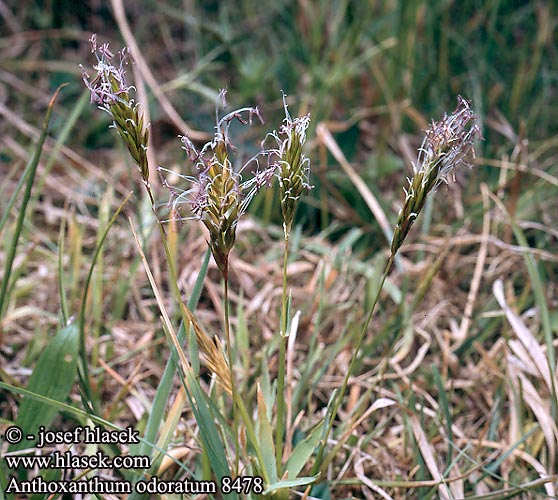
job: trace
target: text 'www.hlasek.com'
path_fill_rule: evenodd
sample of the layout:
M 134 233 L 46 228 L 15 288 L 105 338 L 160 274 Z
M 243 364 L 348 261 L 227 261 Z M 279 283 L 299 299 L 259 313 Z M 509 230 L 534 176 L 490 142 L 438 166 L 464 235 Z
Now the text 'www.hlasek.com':
M 2 456 L 8 469 L 13 471 L 3 491 L 9 494 L 129 494 L 133 492 L 155 494 L 213 494 L 218 493 L 261 494 L 264 490 L 263 478 L 257 476 L 221 477 L 219 481 L 195 479 L 164 480 L 146 473 L 152 468 L 152 458 L 146 455 L 119 455 L 118 445 L 131 445 L 140 443 L 139 432 L 130 427 L 122 430 L 107 430 L 100 427 L 79 426 L 67 431 L 46 430 L 42 425 L 35 434 L 25 434 L 17 425 L 6 428 L 3 440 L 14 446 L 26 441 L 29 445 L 28 450 L 18 446 L 19 451 L 10 451 Z M 141 479 L 129 480 L 130 474 L 125 471 L 135 471 Z M 32 471 L 33 478 L 27 478 L 19 471 Z M 30 449 L 39 453 L 28 455 Z M 123 472 L 114 474 L 118 470 Z

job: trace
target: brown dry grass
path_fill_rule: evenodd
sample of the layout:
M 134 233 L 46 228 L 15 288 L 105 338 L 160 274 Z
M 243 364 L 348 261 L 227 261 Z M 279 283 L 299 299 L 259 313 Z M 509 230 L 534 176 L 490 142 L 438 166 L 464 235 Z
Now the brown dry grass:
M 515 136 L 500 159 L 478 158 L 476 164 L 499 172 L 497 182 L 480 182 L 477 175 L 440 188 L 435 200 L 433 226 L 422 236 L 418 227 L 402 249 L 401 264 L 390 276 L 366 342 L 359 374 L 350 380 L 350 392 L 337 421 L 342 432 L 331 439 L 331 448 L 347 435 L 326 473 L 334 485 L 335 498 L 417 498 L 421 497 L 461 498 L 524 485 L 515 495 L 524 499 L 556 497 L 556 477 L 542 486 L 529 483 L 557 472 L 558 433 L 552 411 L 556 374 L 543 368 L 548 356 L 541 321 L 525 261 L 527 254 L 534 258 L 543 277 L 556 349 L 557 272 L 556 189 L 558 182 L 551 140 L 526 153 L 521 137 Z M 86 323 L 99 336 L 87 348 L 98 353 L 92 371 L 103 406 L 101 416 L 121 425 L 142 425 L 170 352 L 160 328 L 155 298 L 138 258 L 127 216 L 145 237 L 147 257 L 160 290 L 169 290 L 164 253 L 134 171 L 122 151 L 109 149 L 90 151 L 83 148 L 87 133 L 79 131 L 70 143 L 60 148 L 49 138 L 37 175 L 42 182 L 14 263 L 18 276 L 1 326 L 0 379 L 24 387 L 36 360 L 60 320 L 57 261 L 60 226 L 66 224 L 62 261 L 69 310 L 75 314 L 99 228 L 99 210 L 112 213 L 131 188 L 138 192 L 110 232 Z M 350 347 L 388 250 L 385 241 L 373 259 L 367 249 L 330 241 L 325 232 L 301 235 L 287 270 L 295 309 L 302 311 L 296 336 L 287 352 L 288 385 L 298 399 L 290 432 L 305 430 L 322 418 L 331 391 L 340 385 L 350 360 Z M 252 213 L 238 225 L 237 242 L 229 260 L 233 331 L 240 326 L 236 314 L 241 306 L 250 341 L 249 366 L 239 375 L 247 392 L 253 392 L 255 378 L 261 375 L 262 351 L 272 347 L 279 322 L 282 287 L 282 227 L 262 222 Z M 3 200 L 11 197 L 28 157 L 27 144 L 38 136 L 36 112 L 28 112 L 30 103 L 42 110 L 49 94 L 40 73 L 50 66 L 39 62 L 37 79 L 27 83 L 28 72 L 10 82 L 4 69 L 0 77 L 10 93 L 0 101 L 0 139 L 5 155 L 0 163 Z M 206 236 L 200 224 L 188 223 L 180 228 L 177 261 L 180 288 L 188 299 L 206 248 Z M 356 164 L 349 177 L 373 214 L 367 222 L 388 231 L 401 199 L 400 171 L 392 191 L 382 193 L 384 209 L 359 183 L 365 169 Z M 222 293 L 220 272 L 212 262 L 196 316 L 209 332 L 222 332 Z M 194 464 L 199 449 L 191 431 L 196 424 L 187 410 L 174 435 L 175 456 Z M 334 154 L 331 140 L 320 128 L 311 152 L 319 172 L 348 166 Z M 160 164 L 178 163 L 174 139 L 165 136 L 153 149 Z M 6 423 L 16 419 L 20 398 L 5 390 L 0 397 L 0 416 Z M 531 237 L 529 249 L 519 245 L 497 200 L 501 200 L 508 211 L 519 216 L 518 225 Z M 80 48 L 78 57 L 69 50 L 60 57 L 77 76 L 74 60 L 86 60 L 86 49 Z M 325 202 L 335 214 L 357 220 L 352 210 L 336 204 L 331 195 Z M 399 131 L 389 137 L 390 144 L 399 144 L 402 157 L 410 138 Z M 169 292 L 164 298 L 172 319 L 178 322 L 178 312 Z M 532 191 L 532 207 L 517 186 L 518 182 Z M 440 375 L 447 405 L 433 375 L 433 366 Z M 4 249 L 10 242 L 10 222 L 2 235 Z M 58 119 L 66 119 L 72 106 L 65 102 Z M 27 43 L 33 32 L 12 37 L 19 43 Z M 451 443 L 444 411 L 451 412 Z M 326 146 L 336 159 L 327 159 L 321 147 Z M 164 189 L 155 187 L 158 198 L 165 201 Z M 52 164 L 47 170 L 48 155 L 57 151 Z M 79 406 L 77 387 L 70 399 Z

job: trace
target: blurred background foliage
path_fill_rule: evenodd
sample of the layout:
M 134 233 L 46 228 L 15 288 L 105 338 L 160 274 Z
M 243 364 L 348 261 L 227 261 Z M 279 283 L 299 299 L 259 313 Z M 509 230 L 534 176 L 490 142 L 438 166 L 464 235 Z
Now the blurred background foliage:
M 521 147 L 539 151 L 541 165 L 548 159 L 557 130 L 558 49 L 556 24 L 558 5 L 553 1 L 349 1 L 314 2 L 309 0 L 157 1 L 142 0 L 125 4 L 126 14 L 132 33 L 156 80 L 186 123 L 198 130 L 210 131 L 214 124 L 217 94 L 220 88 L 228 88 L 229 108 L 257 104 L 267 123 L 239 140 L 242 155 L 256 150 L 264 133 L 279 127 L 283 116 L 281 90 L 288 95 L 292 114 L 312 113 L 310 144 L 315 189 L 299 213 L 299 220 L 309 232 L 329 229 L 333 238 L 355 225 L 365 231 L 364 243 L 377 249 L 382 236 L 361 196 L 332 159 L 311 145 L 316 125 L 326 121 L 348 159 L 394 220 L 400 203 L 402 179 L 408 174 L 422 131 L 430 120 L 454 109 L 458 93 L 470 100 L 482 120 L 485 141 L 477 146 L 478 157 L 500 160 Z M 29 0 L 4 4 L 0 43 L 3 55 L 0 66 L 4 100 L 9 108 L 20 110 L 23 119 L 32 123 L 52 92 L 62 81 L 71 83 L 62 94 L 53 133 L 62 128 L 69 108 L 84 92 L 77 64 L 93 65 L 87 41 L 93 31 L 115 51 L 123 44 L 110 1 Z M 149 92 L 153 134 L 158 162 L 166 166 L 185 163 L 176 138 L 179 132 Z M 97 152 L 102 167 L 102 151 L 117 139 L 106 132 L 106 117 L 90 107 L 83 110 L 85 118 L 71 136 L 69 147 Z M 466 195 L 477 195 L 479 182 L 498 183 L 500 171 L 480 161 L 474 172 L 457 175 Z M 271 193 L 253 205 L 253 212 L 267 221 L 277 222 Z M 518 195 L 516 207 L 536 212 L 538 205 Z M 542 189 L 536 201 L 544 206 L 548 193 Z M 537 182 L 531 175 L 520 182 Z

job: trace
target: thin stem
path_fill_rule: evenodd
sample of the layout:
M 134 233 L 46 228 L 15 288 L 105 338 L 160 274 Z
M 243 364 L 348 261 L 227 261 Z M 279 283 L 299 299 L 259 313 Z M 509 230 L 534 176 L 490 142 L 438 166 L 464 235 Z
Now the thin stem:
M 238 476 L 239 466 L 239 443 L 238 422 L 237 401 L 237 393 L 234 381 L 233 364 L 233 356 L 231 343 L 230 320 L 230 310 L 228 287 L 228 277 L 225 277 L 223 282 L 224 284 L 224 320 L 225 326 L 226 348 L 229 367 L 229 371 L 231 383 L 232 398 L 233 402 L 232 406 L 233 412 L 233 426 L 235 455 L 235 472 Z
M 256 435 L 252 420 L 242 399 L 236 389 L 233 377 L 233 360 L 231 344 L 230 324 L 228 292 L 228 279 L 224 279 L 224 298 L 225 302 L 224 307 L 225 329 L 227 349 L 227 355 L 229 363 L 233 404 L 234 431 L 235 443 L 235 454 L 236 458 L 235 463 L 236 471 L 237 476 L 239 469 L 239 443 L 238 436 L 239 412 L 244 424 L 248 440 L 252 445 L 254 449 L 260 465 L 261 473 L 265 483 L 269 484 L 270 480 L 266 471 L 264 458 Z
M 282 474 L 283 434 L 285 415 L 285 371 L 286 347 L 288 338 L 287 327 L 288 326 L 287 311 L 288 307 L 287 300 L 287 272 L 289 241 L 289 231 L 285 229 L 285 246 L 284 251 L 283 274 L 282 307 L 280 333 L 281 335 L 279 349 L 278 379 L 277 388 L 277 418 L 275 444 L 277 471 L 280 478 Z
M 381 292 L 386 279 L 394 263 L 395 254 L 391 253 L 387 263 L 379 286 L 365 321 L 352 356 L 350 364 L 337 397 L 334 403 L 330 418 L 326 425 L 325 437 L 320 445 L 311 474 L 314 475 L 319 471 L 327 442 L 331 430 L 347 388 L 349 379 L 355 367 L 359 352 L 363 344 L 367 331 L 375 310 Z

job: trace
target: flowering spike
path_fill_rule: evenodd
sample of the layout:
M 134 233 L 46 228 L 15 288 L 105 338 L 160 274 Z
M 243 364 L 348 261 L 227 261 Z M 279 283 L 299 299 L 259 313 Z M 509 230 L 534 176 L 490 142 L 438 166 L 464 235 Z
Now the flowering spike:
M 119 58 L 119 64 L 116 68 L 111 61 L 116 56 L 110 51 L 108 43 L 98 46 L 96 35 L 92 35 L 90 40 L 91 50 L 96 56 L 97 64 L 93 67 L 97 73 L 92 80 L 84 68 L 80 65 L 84 83 L 91 93 L 91 102 L 97 103 L 101 109 L 110 114 L 113 119 L 113 125 L 126 145 L 132 157 L 140 170 L 143 182 L 149 186 L 149 170 L 147 157 L 148 137 L 148 128 L 144 125 L 144 121 L 139 104 L 135 104 L 134 100 L 130 98 L 130 91 L 134 89 L 126 83 L 124 66 L 131 57 L 127 47 L 118 52 Z
M 91 93 L 91 101 L 97 103 L 99 107 L 110 114 L 114 120 L 112 125 L 126 144 L 130 153 L 138 166 L 153 205 L 154 201 L 149 184 L 149 173 L 146 153 L 148 140 L 148 131 L 144 124 L 143 116 L 138 105 L 130 98 L 129 93 L 133 87 L 126 86 L 124 65 L 129 58 L 129 51 L 125 48 L 119 52 L 120 62 L 118 69 L 110 62 L 115 56 L 110 50 L 108 44 L 97 46 L 97 39 L 94 34 L 90 40 L 91 48 L 97 59 L 97 64 L 93 67 L 97 72 L 96 77 L 91 80 L 85 69 L 81 67 L 85 84 Z M 201 328 L 190 312 L 186 309 L 191 324 L 194 329 L 203 362 L 216 376 L 217 380 L 228 393 L 232 394 L 233 384 L 219 339 L 212 340 Z M 205 168 L 195 182 L 193 190 L 190 194 L 193 198 L 192 207 L 196 214 L 202 217 L 209 203 L 208 196 L 208 184 L 215 181 L 208 173 L 206 165 L 211 166 L 196 150 L 194 145 L 186 138 L 181 138 L 190 159 Z M 177 212 L 177 204 L 179 199 L 187 196 L 189 192 L 177 194 L 168 184 L 162 173 L 165 169 L 159 166 L 158 170 L 163 184 L 171 189 L 171 194 L 174 204 L 170 210 L 172 219 Z M 221 156 L 221 160 L 226 164 L 225 158 Z
M 292 119 L 289 113 L 285 95 L 283 95 L 285 118 L 279 132 L 271 135 L 276 139 L 278 146 L 276 153 L 278 157 L 277 166 L 277 175 L 279 182 L 281 207 L 283 216 L 285 236 L 289 235 L 293 222 L 298 202 L 303 193 L 311 189 L 309 183 L 310 161 L 302 152 L 306 137 L 306 132 L 310 123 L 310 114 Z
M 393 257 L 402 244 L 412 225 L 423 208 L 429 193 L 434 190 L 443 182 L 447 182 L 448 175 L 457 167 L 462 164 L 472 166 L 467 160 L 469 153 L 474 154 L 473 148 L 475 139 L 482 138 L 478 118 L 473 112 L 468 101 L 458 95 L 458 105 L 453 114 L 444 116 L 440 122 L 433 121 L 429 129 L 425 131 L 425 137 L 419 151 L 417 162 L 413 166 L 414 175 L 412 179 L 408 179 L 409 187 L 405 192 L 405 198 L 404 205 L 399 215 L 391 246 L 391 253 Z
M 224 115 L 221 119 L 217 118 L 214 138 L 198 151 L 194 144 L 186 137 L 182 137 L 183 148 L 186 152 L 189 160 L 195 164 L 199 171 L 197 178 L 193 180 L 192 187 L 181 196 L 174 198 L 176 204 L 186 197 L 194 216 L 203 222 L 209 233 L 208 243 L 218 267 L 224 278 L 228 279 L 228 260 L 230 252 L 234 245 L 238 220 L 246 211 L 249 203 L 260 188 L 269 184 L 269 178 L 273 176 L 273 165 L 262 171 L 259 168 L 258 155 L 252 158 L 237 171 L 233 168 L 230 155 L 236 151 L 229 137 L 229 128 L 232 121 L 236 120 L 244 124 L 251 124 L 254 117 L 264 122 L 258 108 L 242 108 Z M 246 181 L 242 181 L 241 173 L 252 162 L 256 163 L 256 172 L 253 177 Z M 224 91 L 220 95 L 224 100 Z M 267 151 L 259 154 L 268 155 Z M 180 176 L 189 180 L 186 176 Z

